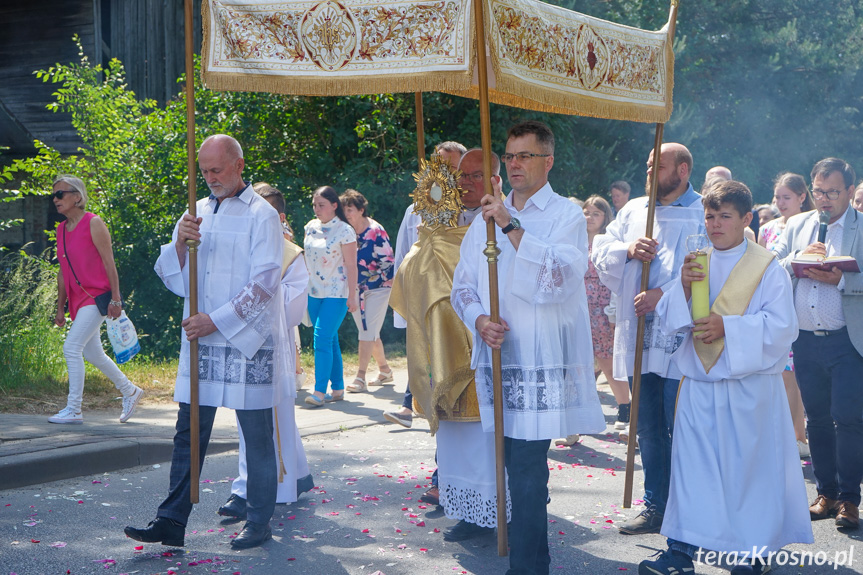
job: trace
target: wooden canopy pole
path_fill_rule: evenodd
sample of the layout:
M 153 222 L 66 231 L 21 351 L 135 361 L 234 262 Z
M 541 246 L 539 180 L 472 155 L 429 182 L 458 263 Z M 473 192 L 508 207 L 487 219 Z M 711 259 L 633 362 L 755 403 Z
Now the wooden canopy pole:
M 627 449 L 623 508 L 631 508 L 634 470 L 634 459 L 639 408 L 641 376 L 643 357 L 645 322 L 645 315 L 638 318 L 632 390 L 630 421 L 630 431 Z M 645 237 L 652 238 L 658 182 L 657 174 L 659 166 L 660 152 L 663 138 L 664 124 L 657 122 L 655 133 L 653 152 L 653 168 L 650 181 L 648 210 Z M 679 0 L 671 0 L 668 36 L 673 40 L 675 33 Z M 645 292 L 648 288 L 650 262 L 643 262 L 640 291 Z
M 643 315 L 638 318 L 632 390 L 629 440 L 627 446 L 623 508 L 631 508 L 633 484 L 635 451 L 640 392 L 641 374 L 643 358 L 645 322 L 647 316 Z M 658 182 L 658 175 L 660 152 L 664 128 L 664 124 L 658 122 L 656 126 L 653 153 L 653 168 L 651 172 L 648 209 L 645 237 L 652 238 Z M 641 279 L 640 292 L 644 292 L 648 289 L 650 262 L 643 262 Z
M 187 132 L 188 205 L 188 211 L 192 218 L 196 217 L 196 147 L 195 124 L 194 65 L 193 0 L 185 0 L 185 85 Z M 200 440 L 198 382 L 198 365 L 199 348 L 197 339 L 189 341 L 190 347 L 190 469 L 191 474 L 190 487 L 190 499 L 193 504 L 199 503 L 200 462 Z M 192 240 L 186 240 L 189 249 L 188 258 L 189 280 L 189 318 L 198 314 L 197 273 L 197 249 L 200 242 Z
M 416 118 L 417 140 L 417 148 L 418 160 L 426 158 L 425 157 L 424 121 L 422 92 L 415 92 L 415 110 Z
M 502 392 L 501 349 L 492 349 L 494 423 L 495 433 L 497 512 L 498 556 L 506 556 L 508 551 L 504 441 L 504 430 Z M 476 24 L 476 43 L 479 86 L 479 105 L 481 125 L 481 138 L 485 193 L 493 194 L 492 183 L 491 138 L 485 33 L 484 28 L 483 1 L 477 0 L 474 4 L 474 16 Z M 492 218 L 487 223 L 487 246 L 483 252 L 487 258 L 489 269 L 490 320 L 500 324 L 497 258 L 500 252 L 496 242 L 496 224 Z

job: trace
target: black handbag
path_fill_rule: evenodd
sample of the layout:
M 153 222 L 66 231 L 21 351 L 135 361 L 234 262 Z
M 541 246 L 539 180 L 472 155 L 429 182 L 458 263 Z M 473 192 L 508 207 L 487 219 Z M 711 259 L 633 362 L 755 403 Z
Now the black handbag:
M 107 316 L 108 312 L 108 307 L 112 299 L 112 294 L 110 290 L 96 296 L 92 296 L 82 285 L 78 279 L 69 257 L 68 251 L 65 239 L 66 237 L 66 227 L 64 224 L 63 232 L 64 256 L 66 259 L 75 281 L 85 294 L 93 299 L 98 310 L 102 316 Z

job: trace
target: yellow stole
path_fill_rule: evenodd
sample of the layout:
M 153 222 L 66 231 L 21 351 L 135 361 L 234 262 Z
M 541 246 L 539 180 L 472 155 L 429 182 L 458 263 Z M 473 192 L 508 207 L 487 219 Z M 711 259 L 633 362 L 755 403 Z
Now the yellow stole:
M 715 313 L 721 316 L 743 316 L 767 268 L 774 258 L 773 253 L 747 239 L 748 244 L 744 254 L 732 270 L 710 309 L 711 313 Z M 721 338 L 708 345 L 699 339 L 693 339 L 696 352 L 707 374 L 716 363 L 724 349 L 725 339 Z M 710 258 L 714 248 L 709 248 L 708 253 L 708 265 L 706 271 L 709 279 Z
M 282 278 L 291 264 L 303 251 L 303 249 L 286 238 L 284 240 L 285 244 L 283 252 L 282 267 Z

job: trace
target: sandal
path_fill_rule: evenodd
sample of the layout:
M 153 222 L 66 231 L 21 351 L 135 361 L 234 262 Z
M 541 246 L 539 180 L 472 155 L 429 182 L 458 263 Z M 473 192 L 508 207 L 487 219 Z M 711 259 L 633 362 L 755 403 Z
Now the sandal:
M 335 402 L 344 400 L 344 391 L 342 391 L 342 393 L 338 395 L 325 394 L 324 401 L 325 402 L 329 403 L 331 402 Z
M 368 385 L 373 386 L 380 386 L 386 383 L 393 382 L 393 371 L 391 370 L 388 372 L 382 372 L 382 371 L 378 374 L 377 378 L 369 382 Z
M 319 407 L 324 405 L 327 396 L 324 397 L 324 399 L 318 399 L 313 393 L 304 399 L 305 403 L 315 407 Z
M 573 445 L 577 443 L 580 439 L 580 435 L 575 434 L 573 435 L 569 435 L 565 438 L 561 439 L 558 439 L 554 442 L 556 446 L 564 446 L 568 447 Z
M 356 377 L 353 382 L 346 385 L 346 390 L 349 392 L 356 393 L 363 392 L 367 391 L 367 384 L 365 380 L 361 378 Z

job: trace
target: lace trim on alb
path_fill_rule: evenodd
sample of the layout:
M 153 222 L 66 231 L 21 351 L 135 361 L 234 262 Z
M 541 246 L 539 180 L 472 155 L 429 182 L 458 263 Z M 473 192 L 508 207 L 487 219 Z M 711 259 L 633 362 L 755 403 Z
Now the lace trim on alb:
M 497 500 L 496 495 L 488 499 L 483 497 L 481 493 L 474 489 L 462 488 L 452 485 L 442 485 L 439 496 L 440 502 L 449 518 L 467 521 L 483 527 L 495 528 L 497 524 L 496 520 L 497 514 Z M 506 506 L 507 522 L 511 520 L 511 500 L 509 491 L 507 488 L 507 502 Z

